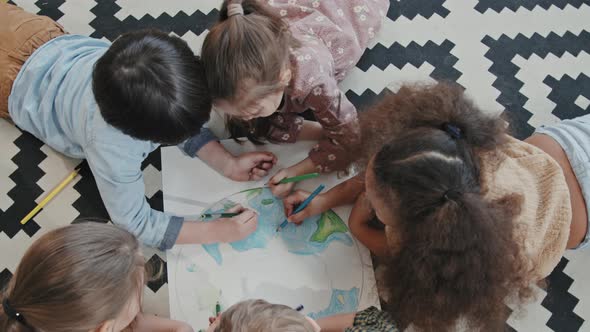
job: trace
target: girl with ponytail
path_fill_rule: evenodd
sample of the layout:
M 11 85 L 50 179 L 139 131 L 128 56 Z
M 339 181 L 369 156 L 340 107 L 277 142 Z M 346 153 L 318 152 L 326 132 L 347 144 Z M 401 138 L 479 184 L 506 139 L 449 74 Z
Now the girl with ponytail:
M 118 227 L 101 223 L 89 222 L 75 224 L 50 231 L 34 242 L 24 255 L 6 289 L 0 291 L 0 300 L 2 304 L 0 311 L 0 332 L 117 332 L 121 331 L 156 332 L 194 332 L 188 324 L 141 313 L 141 299 L 146 279 L 152 276 L 148 270 L 138 242 L 133 235 Z
M 355 203 L 348 222 L 351 232 L 385 263 L 385 272 L 380 280 L 387 303 L 384 313 L 375 309 L 319 321 L 323 331 L 335 331 L 365 321 L 382 324 L 370 331 L 405 329 L 411 325 L 421 331 L 453 331 L 459 322 L 469 330 L 501 331 L 508 313 L 504 300 L 509 297 L 520 304 L 531 296 L 530 285 L 546 277 L 559 262 L 566 248 L 573 248 L 582 243 L 588 221 L 573 218 L 582 208 L 570 198 L 576 195 L 566 180 L 568 172 L 557 157 L 537 145 L 538 133 L 525 143 L 509 136 L 504 122 L 497 116 L 484 113 L 465 97 L 460 87 L 443 84 L 428 86 L 402 87 L 396 94 L 387 96 L 376 106 L 361 115 L 364 155 L 364 173 L 315 198 L 307 209 L 288 218 L 293 222 L 300 222 L 308 216 L 343 204 Z M 287 214 L 309 194 L 299 191 L 284 199 Z M 370 224 L 375 218 L 385 227 L 377 228 Z
M 283 178 L 313 172 L 327 173 L 344 170 L 355 157 L 360 143 L 360 131 L 355 107 L 339 89 L 338 84 L 355 65 L 371 40 L 378 31 L 389 6 L 388 0 L 225 0 L 220 11 L 220 21 L 212 27 L 203 44 L 201 55 L 209 87 L 214 103 L 214 109 L 228 118 L 227 128 L 232 137 L 247 136 L 252 142 L 260 144 L 265 140 L 282 143 L 291 143 L 299 140 L 312 139 L 320 141 L 304 160 L 277 173 L 269 182 L 274 195 L 284 195 L 292 189 L 292 184 L 278 184 Z M 248 154 L 235 158 L 224 149 L 206 128 L 202 133 L 197 155 L 223 174 L 235 180 L 251 180 L 266 175 L 276 161 L 272 155 Z M 310 109 L 317 122 L 305 121 L 300 114 Z

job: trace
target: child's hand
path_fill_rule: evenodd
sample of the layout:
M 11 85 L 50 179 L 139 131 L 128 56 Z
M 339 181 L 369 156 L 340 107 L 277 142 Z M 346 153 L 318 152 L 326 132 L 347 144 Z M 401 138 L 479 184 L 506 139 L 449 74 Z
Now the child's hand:
M 248 209 L 244 209 L 240 206 L 227 211 L 230 212 L 240 212 L 240 214 L 231 218 L 221 218 L 214 221 L 216 237 L 220 242 L 233 242 L 238 241 L 247 237 L 257 229 L 258 220 L 258 216 L 256 212 Z M 234 211 L 234 209 L 241 209 L 237 211 Z
M 221 314 L 218 314 L 217 317 L 209 317 L 209 326 L 207 330 L 207 332 L 213 332 L 218 325 L 220 320 Z
M 227 177 L 235 181 L 246 181 L 259 180 L 268 174 L 268 171 L 276 164 L 277 160 L 276 156 L 270 152 L 248 152 L 240 155 L 240 156 L 232 158 L 225 166 L 222 173 Z
M 290 168 L 282 169 L 278 172 L 269 180 L 268 184 L 270 189 L 274 196 L 279 197 L 283 197 L 289 194 L 292 190 L 295 184 L 294 182 L 290 183 L 283 184 L 279 184 L 280 181 L 286 178 L 296 176 L 296 174 L 291 174 Z
M 296 214 L 291 215 L 298 205 L 302 203 L 311 193 L 301 190 L 297 190 L 283 200 L 285 210 L 285 214 L 289 222 L 292 222 L 299 225 L 307 218 L 324 212 L 328 210 L 329 208 L 327 200 L 325 194 L 320 194 L 314 198 L 306 208 L 300 212 Z

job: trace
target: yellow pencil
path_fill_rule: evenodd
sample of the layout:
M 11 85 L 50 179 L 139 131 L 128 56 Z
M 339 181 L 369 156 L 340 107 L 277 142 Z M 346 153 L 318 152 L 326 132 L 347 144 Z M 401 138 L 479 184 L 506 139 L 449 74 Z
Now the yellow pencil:
M 72 181 L 78 174 L 80 170 L 80 165 L 75 170 L 50 192 L 32 211 L 23 218 L 20 222 L 23 226 L 25 224 L 31 219 L 43 208 L 60 192 L 64 189 L 64 187 Z

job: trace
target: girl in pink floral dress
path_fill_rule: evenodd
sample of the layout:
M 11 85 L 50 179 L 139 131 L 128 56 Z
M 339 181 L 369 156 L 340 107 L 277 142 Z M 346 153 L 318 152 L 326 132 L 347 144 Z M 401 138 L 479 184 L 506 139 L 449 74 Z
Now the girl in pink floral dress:
M 223 2 L 220 14 L 220 21 L 212 27 L 204 42 L 201 56 L 204 63 L 208 82 L 216 109 L 227 115 L 230 132 L 238 125 L 246 130 L 248 138 L 256 142 L 260 138 L 275 142 L 289 143 L 301 139 L 319 139 L 319 143 L 309 153 L 308 157 L 297 164 L 282 170 L 272 177 L 269 183 L 275 195 L 282 195 L 292 190 L 292 184 L 277 185 L 283 178 L 317 171 L 326 173 L 345 169 L 354 158 L 361 141 L 356 109 L 337 85 L 358 61 L 368 44 L 380 28 L 389 5 L 388 0 L 269 0 L 264 2 L 253 0 Z M 227 164 L 228 152 L 211 136 L 197 151 L 198 156 L 220 171 Z M 275 159 L 267 162 L 244 162 L 234 172 L 247 174 L 247 178 L 258 177 L 273 167 Z M 299 114 L 311 109 L 317 122 L 305 121 Z

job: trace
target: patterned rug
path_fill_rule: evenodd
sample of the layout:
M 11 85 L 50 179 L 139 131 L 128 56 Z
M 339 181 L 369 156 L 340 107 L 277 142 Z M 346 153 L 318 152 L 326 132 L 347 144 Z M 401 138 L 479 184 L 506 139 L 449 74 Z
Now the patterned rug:
M 536 127 L 590 112 L 590 0 L 392 0 L 383 30 L 342 85 L 349 99 L 361 110 L 387 88 L 396 90 L 401 82 L 416 81 L 449 80 L 461 84 L 483 109 L 503 113 L 517 137 L 524 138 L 531 134 Z M 34 138 L 0 119 L 0 287 L 7 282 L 27 247 L 39 236 L 56 227 L 68 224 L 78 217 L 108 218 L 91 174 L 85 172 L 29 223 L 23 227 L 17 222 L 32 209 L 44 194 L 69 173 L 79 161 L 66 158 Z M 142 27 L 153 27 L 168 31 L 184 38 L 194 49 L 198 50 L 209 26 L 217 20 L 219 0 L 68 0 L 11 0 L 28 11 L 49 16 L 63 25 L 69 32 L 113 40 L 121 33 Z M 589 250 L 567 253 L 548 279 L 546 290 L 539 289 L 537 299 L 520 311 L 513 311 L 507 321 L 507 329 L 514 331 L 590 331 L 590 325 L 584 321 L 590 318 L 590 278 L 585 264 L 590 258 Z M 143 164 L 147 198 L 154 208 L 162 209 L 161 172 L 160 152 L 156 150 Z M 145 311 L 168 315 L 168 294 L 166 276 L 146 287 Z M 153 262 L 165 262 L 165 253 L 147 249 L 145 254 Z M 310 5 L 312 0 L 295 0 L 302 5 Z

